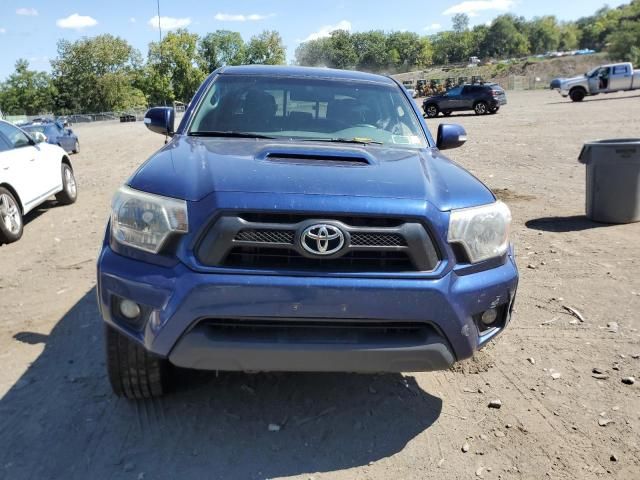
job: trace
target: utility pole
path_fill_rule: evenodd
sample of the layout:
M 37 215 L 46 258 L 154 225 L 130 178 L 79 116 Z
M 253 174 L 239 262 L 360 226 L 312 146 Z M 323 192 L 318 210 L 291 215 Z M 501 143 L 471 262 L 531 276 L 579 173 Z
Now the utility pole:
M 160 0 L 157 0 L 157 16 L 158 20 L 159 40 L 159 53 L 161 68 L 162 66 L 162 62 L 163 58 L 162 51 L 162 36 L 161 21 L 160 4 Z M 163 100 L 164 106 L 166 106 L 166 96 Z M 164 75 L 162 75 L 163 77 L 163 89 L 164 87 Z

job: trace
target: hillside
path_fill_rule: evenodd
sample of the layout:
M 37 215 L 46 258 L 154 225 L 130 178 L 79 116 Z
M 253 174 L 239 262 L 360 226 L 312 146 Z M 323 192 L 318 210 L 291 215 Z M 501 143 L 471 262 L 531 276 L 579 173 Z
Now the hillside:
M 443 80 L 449 77 L 470 77 L 476 75 L 482 76 L 486 81 L 493 81 L 502 85 L 507 88 L 547 88 L 551 78 L 572 76 L 583 73 L 599 65 L 609 62 L 610 60 L 606 54 L 597 54 L 582 56 L 572 56 L 548 59 L 540 59 L 533 57 L 523 60 L 518 60 L 507 63 L 499 63 L 474 67 L 453 68 L 441 66 L 424 70 L 391 75 L 400 81 L 411 81 L 415 82 L 420 79 L 439 79 Z

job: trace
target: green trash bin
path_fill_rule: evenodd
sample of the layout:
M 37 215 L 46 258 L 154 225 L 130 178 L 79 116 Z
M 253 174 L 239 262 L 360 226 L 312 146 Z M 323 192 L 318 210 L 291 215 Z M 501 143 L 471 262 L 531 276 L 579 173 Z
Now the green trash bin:
M 590 142 L 584 145 L 578 160 L 586 166 L 586 216 L 595 222 L 614 223 L 630 223 L 640 221 L 640 139 L 615 139 Z

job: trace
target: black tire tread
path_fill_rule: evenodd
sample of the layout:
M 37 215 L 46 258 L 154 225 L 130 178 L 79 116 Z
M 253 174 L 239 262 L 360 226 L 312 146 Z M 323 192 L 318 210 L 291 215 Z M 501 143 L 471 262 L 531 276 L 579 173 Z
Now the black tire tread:
M 70 168 L 73 175 L 73 170 L 70 166 L 65 163 L 62 163 L 61 168 L 61 172 L 63 184 L 63 190 L 57 193 L 55 196 L 59 204 L 64 205 L 69 205 L 75 203 L 77 199 L 77 189 L 76 191 L 76 197 L 74 198 L 70 197 L 66 191 L 65 178 L 64 171 L 65 167 Z M 77 188 L 77 182 L 75 187 Z
M 23 234 L 24 224 L 24 219 L 21 223 L 21 228 L 19 233 L 15 236 L 13 236 L 8 232 L 5 233 L 2 226 L 0 226 L 0 245 L 5 244 L 12 243 L 17 241 L 21 238 Z M 17 205 L 19 205 L 19 201 L 11 191 L 3 187 L 0 187 L 0 194 L 6 194 L 10 196 L 15 201 Z
M 149 353 L 141 346 L 132 341 L 109 326 L 105 326 L 108 377 L 115 395 L 136 400 L 162 396 L 168 389 L 168 370 L 169 366 L 166 360 L 155 356 Z

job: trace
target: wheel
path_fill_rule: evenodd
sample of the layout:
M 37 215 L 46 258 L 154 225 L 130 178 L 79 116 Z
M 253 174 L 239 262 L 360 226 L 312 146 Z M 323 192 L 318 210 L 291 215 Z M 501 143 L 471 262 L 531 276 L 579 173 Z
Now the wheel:
M 112 389 L 116 395 L 131 399 L 142 399 L 162 396 L 168 391 L 170 382 L 169 373 L 170 366 L 166 360 L 152 355 L 139 345 L 118 332 L 110 326 L 105 326 L 107 371 Z
M 475 110 L 476 115 L 484 115 L 488 113 L 488 107 L 486 103 L 481 101 L 477 103 L 474 107 L 474 112 Z
M 444 111 L 442 112 L 445 117 L 448 117 L 452 115 L 452 111 Z
M 434 118 L 438 116 L 439 112 L 438 106 L 434 104 L 430 104 L 425 107 L 425 113 L 428 118 Z
M 11 192 L 5 188 L 0 187 L 0 244 L 4 243 L 6 244 L 14 242 L 20 239 L 23 233 L 23 221 L 19 203 Z
M 79 141 L 77 140 L 75 141 L 74 150 L 73 148 L 72 153 L 77 154 L 80 152 L 80 148 Z
M 69 165 L 64 162 L 61 167 L 63 190 L 56 194 L 56 199 L 60 204 L 65 205 L 73 204 L 77 199 L 77 185 L 73 171 Z
M 581 88 L 577 88 L 570 91 L 570 97 L 572 101 L 577 102 L 582 102 L 586 95 L 586 92 Z

